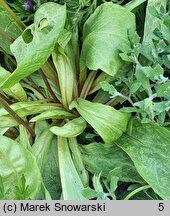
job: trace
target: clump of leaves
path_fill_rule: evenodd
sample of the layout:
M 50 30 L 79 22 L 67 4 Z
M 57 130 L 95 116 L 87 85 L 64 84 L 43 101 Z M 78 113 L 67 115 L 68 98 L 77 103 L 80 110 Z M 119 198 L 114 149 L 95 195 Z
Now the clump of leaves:
M 168 75 L 169 65 L 169 13 L 166 9 L 166 1 L 162 1 L 158 4 L 150 0 L 146 8 L 146 16 L 143 36 L 139 37 L 136 31 L 136 16 L 144 0 L 131 1 L 123 5 L 124 1 L 113 1 L 107 2 L 86 0 L 88 1 L 56 1 L 52 2 L 34 1 L 29 1 L 22 10 L 26 13 L 30 13 L 30 19 L 22 22 L 19 13 L 13 13 L 20 9 L 9 3 L 11 9 L 4 1 L 0 1 L 0 18 L 5 21 L 0 23 L 0 50 L 3 54 L 3 60 L 0 67 L 0 171 L 0 199 L 57 199 L 74 200 L 97 199 L 134 199 L 140 195 L 145 199 L 170 199 L 170 192 L 167 188 L 170 174 L 169 165 L 169 139 L 170 133 L 167 129 L 169 122 L 169 79 Z M 26 6 L 30 6 L 31 12 L 27 10 Z M 155 19 L 153 26 L 150 22 Z

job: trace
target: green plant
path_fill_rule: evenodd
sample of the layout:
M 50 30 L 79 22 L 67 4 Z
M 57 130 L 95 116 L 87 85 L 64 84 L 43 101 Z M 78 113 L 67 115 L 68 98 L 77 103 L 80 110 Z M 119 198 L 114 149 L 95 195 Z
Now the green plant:
M 169 123 L 169 79 L 168 75 L 169 65 L 169 29 L 170 17 L 166 1 L 158 1 L 149 0 L 146 5 L 144 0 L 129 1 L 126 5 L 123 1 L 109 2 L 86 0 L 88 1 L 66 1 L 48 2 L 35 1 L 35 7 L 34 21 L 31 14 L 29 19 L 22 22 L 18 19 L 22 14 L 20 10 L 17 14 L 15 4 L 11 4 L 12 10 L 4 1 L 0 1 L 0 18 L 5 21 L 0 23 L 0 49 L 3 59 L 0 70 L 0 199 L 61 199 L 70 200 L 99 199 L 127 199 L 134 198 L 137 193 L 144 199 L 170 199 L 170 192 L 168 188 L 169 172 L 169 139 L 170 133 L 168 129 Z M 146 20 L 141 22 L 145 24 L 143 33 L 137 32 L 135 17 L 143 19 L 138 10 L 143 10 L 144 15 L 146 10 Z M 154 20 L 154 26 L 150 23 Z

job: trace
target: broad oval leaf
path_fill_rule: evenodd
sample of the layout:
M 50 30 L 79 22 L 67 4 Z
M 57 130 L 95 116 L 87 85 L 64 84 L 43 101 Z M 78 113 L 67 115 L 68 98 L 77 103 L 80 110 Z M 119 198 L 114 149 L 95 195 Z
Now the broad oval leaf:
M 86 126 L 87 125 L 85 120 L 81 117 L 74 119 L 65 124 L 65 125 L 61 127 L 57 126 L 54 126 L 50 128 L 50 131 L 55 134 L 62 137 L 75 137 L 79 135 L 85 130 Z
M 34 156 L 26 149 L 25 148 L 9 138 L 4 136 L 0 136 L 0 175 L 1 175 L 5 191 L 8 191 L 11 187 L 15 188 L 16 187 L 20 187 L 21 180 L 24 175 L 25 181 L 25 187 L 26 185 L 24 199 L 35 199 L 37 193 L 40 189 L 41 183 L 42 185 L 42 180 L 41 175 Z M 17 191 L 16 193 L 15 189 L 11 195 L 12 199 L 17 199 Z
M 82 158 L 85 166 L 87 170 L 94 174 L 96 173 L 97 174 L 101 173 L 102 176 L 107 177 L 107 176 L 111 170 L 118 168 L 120 169 L 119 177 L 121 181 L 126 182 L 133 182 L 144 183 L 144 181 L 138 173 L 132 161 L 128 155 L 120 148 L 113 143 L 114 144 L 93 143 L 91 143 L 87 145 L 79 145 L 80 150 L 82 154 Z
M 98 103 L 93 103 L 83 99 L 79 98 L 77 100 L 72 102 L 70 106 L 71 109 L 76 108 L 82 117 L 97 131 L 99 135 L 103 138 L 104 142 L 109 143 L 119 138 L 126 129 L 127 125 L 130 115 L 126 113 L 123 113 L 107 105 L 105 105 Z
M 11 46 L 11 50 L 14 55 L 16 59 L 18 64 L 16 69 L 11 75 L 1 86 L 3 89 L 9 87 L 13 86 L 15 84 L 20 80 L 26 77 L 41 67 L 45 63 L 52 52 L 57 41 L 58 36 L 63 29 L 65 24 L 66 14 L 66 7 L 52 2 L 44 4 L 37 10 L 35 14 L 34 23 L 25 29 L 21 36 L 17 38 Z
M 170 198 L 170 189 L 169 185 L 170 173 L 170 158 L 169 154 L 170 150 L 170 131 L 153 123 L 146 123 L 142 124 L 138 121 L 134 121 L 131 134 L 129 135 L 124 135 L 118 140 L 115 143 L 125 151 L 129 155 L 133 162 L 138 172 L 143 178 L 153 189 L 158 195 L 164 199 L 169 200 Z
M 110 3 L 105 3 L 98 7 L 95 11 L 86 22 L 84 26 L 83 37 L 83 44 L 81 56 L 81 71 L 87 66 L 89 69 L 94 70 L 100 69 L 110 75 L 114 76 L 117 72 L 124 64 L 121 60 L 119 56 L 119 52 L 120 46 L 124 50 L 129 50 L 129 43 L 127 34 L 127 30 L 131 28 L 135 29 L 135 15 L 123 7 L 116 4 Z

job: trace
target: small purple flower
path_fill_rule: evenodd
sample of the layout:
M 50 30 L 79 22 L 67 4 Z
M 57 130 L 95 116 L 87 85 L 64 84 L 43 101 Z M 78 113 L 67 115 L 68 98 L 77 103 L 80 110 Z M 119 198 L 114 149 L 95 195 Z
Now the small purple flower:
M 32 0 L 25 0 L 24 4 L 23 5 L 24 10 L 27 11 L 33 11 L 33 4 Z

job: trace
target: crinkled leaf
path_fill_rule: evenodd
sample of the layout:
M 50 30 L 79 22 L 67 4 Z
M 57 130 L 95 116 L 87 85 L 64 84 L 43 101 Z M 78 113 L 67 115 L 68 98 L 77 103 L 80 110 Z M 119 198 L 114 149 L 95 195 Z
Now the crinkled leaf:
M 36 11 L 34 19 L 34 23 L 25 29 L 21 36 L 17 38 L 11 46 L 12 53 L 13 53 L 16 59 L 18 64 L 16 70 L 12 74 L 1 86 L 3 89 L 9 87 L 13 86 L 15 84 L 20 80 L 29 75 L 41 67 L 45 63 L 52 52 L 57 41 L 58 36 L 64 27 L 66 16 L 66 9 L 64 4 L 64 6 L 51 2 L 44 4 Z
M 119 51 L 120 47 L 124 50 L 129 50 L 129 43 L 127 34 L 127 30 L 130 28 L 135 29 L 135 15 L 123 7 L 112 3 L 104 3 L 98 7 L 95 11 L 86 22 L 84 26 L 83 37 L 83 44 L 81 56 L 81 70 L 83 70 L 86 66 L 90 69 L 95 70 L 100 69 L 110 75 L 114 76 L 117 72 L 124 64 L 121 59 L 119 55 Z
M 99 135 L 103 138 L 104 142 L 108 143 L 119 138 L 122 134 L 122 133 L 126 131 L 127 124 L 129 119 L 129 114 L 120 112 L 110 106 L 97 103 L 93 103 L 83 99 L 79 98 L 71 103 L 70 108 L 76 108 L 82 117 L 97 131 Z
M 156 193 L 164 199 L 170 199 L 170 190 L 169 186 L 170 172 L 170 159 L 169 155 L 170 147 L 170 133 L 168 130 L 153 123 L 148 123 L 142 124 L 138 121 L 136 119 L 133 123 L 133 127 L 130 135 L 123 135 L 120 139 L 116 141 L 116 144 L 124 150 L 130 157 L 134 163 L 136 168 L 139 173 L 143 178 L 153 189 Z
M 13 199 L 17 199 L 18 198 L 17 191 L 17 187 L 22 188 L 22 180 L 24 174 L 25 180 L 25 195 L 24 199 L 34 199 L 36 195 L 39 190 L 42 183 L 41 175 L 38 166 L 37 166 L 35 157 L 27 150 L 16 142 L 7 137 L 3 136 L 0 136 L 0 173 L 4 187 L 4 191 L 6 192 L 7 191 L 11 188 L 13 188 L 10 192 L 9 198 Z
M 76 118 L 70 121 L 63 126 L 62 127 L 56 126 L 51 127 L 50 130 L 53 133 L 59 136 L 66 137 L 75 137 L 79 135 L 85 130 L 86 126 L 87 125 L 85 120 L 81 117 L 77 118 Z

